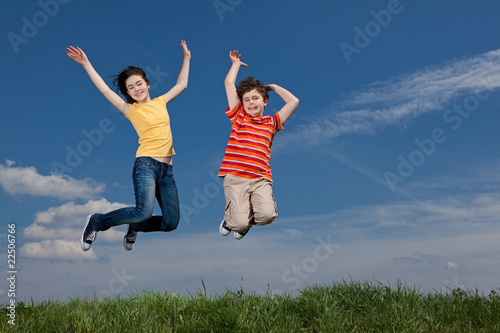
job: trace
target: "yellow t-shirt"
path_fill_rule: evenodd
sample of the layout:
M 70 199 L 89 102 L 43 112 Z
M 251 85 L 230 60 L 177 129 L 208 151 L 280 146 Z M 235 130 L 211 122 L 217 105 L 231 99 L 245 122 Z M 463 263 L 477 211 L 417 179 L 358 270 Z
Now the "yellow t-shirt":
M 135 129 L 139 137 L 139 147 L 136 153 L 136 157 L 160 157 L 171 156 L 175 154 L 169 116 L 166 106 L 166 102 L 165 97 L 161 96 L 146 103 L 141 104 L 135 103 L 130 105 L 130 111 L 128 117 Z

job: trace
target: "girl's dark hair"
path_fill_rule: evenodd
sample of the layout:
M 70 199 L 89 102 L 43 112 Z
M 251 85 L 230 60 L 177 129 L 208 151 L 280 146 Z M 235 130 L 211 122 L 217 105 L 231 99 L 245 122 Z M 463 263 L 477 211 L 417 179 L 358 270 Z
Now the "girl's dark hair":
M 116 88 L 117 92 L 120 92 L 129 104 L 132 104 L 136 102 L 128 93 L 126 85 L 126 80 L 130 77 L 134 75 L 138 75 L 142 77 L 148 85 L 150 83 L 147 77 L 145 71 L 140 68 L 132 66 L 128 66 L 128 67 L 122 70 L 119 74 L 114 76 L 113 84 Z
M 238 84 L 237 88 L 236 88 L 239 99 L 242 101 L 243 95 L 248 92 L 254 89 L 256 89 L 258 93 L 262 96 L 264 100 L 268 100 L 269 96 L 268 93 L 269 89 L 265 87 L 265 86 L 261 81 L 257 80 L 256 80 L 252 77 L 248 76 L 250 77 L 247 77 Z

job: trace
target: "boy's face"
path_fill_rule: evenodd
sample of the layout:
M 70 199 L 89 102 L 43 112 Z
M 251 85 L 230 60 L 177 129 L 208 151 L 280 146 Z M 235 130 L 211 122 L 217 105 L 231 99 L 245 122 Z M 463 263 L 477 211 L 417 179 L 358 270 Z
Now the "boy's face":
M 268 101 L 263 99 L 262 95 L 255 89 L 247 92 L 242 96 L 242 100 L 243 106 L 245 111 L 253 117 L 260 117 L 263 115 L 264 109 Z

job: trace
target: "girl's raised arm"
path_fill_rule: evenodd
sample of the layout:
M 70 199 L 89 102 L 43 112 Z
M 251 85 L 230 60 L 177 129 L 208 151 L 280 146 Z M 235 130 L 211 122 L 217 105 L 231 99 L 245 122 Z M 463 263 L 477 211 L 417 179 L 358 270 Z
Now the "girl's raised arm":
M 188 82 L 190 63 L 191 54 L 189 48 L 188 50 L 187 43 L 182 39 L 181 44 L 184 55 L 182 66 L 175 86 L 171 88 L 168 92 L 164 94 L 165 99 L 167 104 L 168 103 L 178 96 L 181 92 L 187 88 Z
M 67 55 L 76 62 L 83 66 L 92 81 L 98 89 L 104 96 L 107 100 L 126 116 L 130 115 L 129 114 L 129 105 L 116 93 L 108 87 L 108 86 L 100 76 L 95 70 L 91 64 L 83 50 L 78 47 L 69 46 L 66 51 Z

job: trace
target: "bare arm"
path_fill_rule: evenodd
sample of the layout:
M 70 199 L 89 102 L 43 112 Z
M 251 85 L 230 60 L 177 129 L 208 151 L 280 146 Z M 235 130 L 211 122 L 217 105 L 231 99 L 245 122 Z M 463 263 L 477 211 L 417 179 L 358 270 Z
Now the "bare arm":
M 265 86 L 270 90 L 274 91 L 283 99 L 286 104 L 283 106 L 279 112 L 279 114 L 282 124 L 286 122 L 295 111 L 299 104 L 299 99 L 294 96 L 294 95 L 284 88 L 279 86 L 275 84 L 270 84 Z
M 230 109 L 234 108 L 240 101 L 236 91 L 236 87 L 235 83 L 240 66 L 248 67 L 248 65 L 240 61 L 241 54 L 238 55 L 238 51 L 233 51 L 229 53 L 229 55 L 232 62 L 232 65 L 226 77 L 224 82 L 228 103 Z
M 190 63 L 191 54 L 189 50 L 185 41 L 181 41 L 181 45 L 183 49 L 184 56 L 182 66 L 175 86 L 171 88 L 168 92 L 164 94 L 165 99 L 167 104 L 174 99 L 183 91 L 187 88 L 188 82 Z
M 107 84 L 103 80 L 93 67 L 83 50 L 78 47 L 69 46 L 66 52 L 69 57 L 78 63 L 83 66 L 93 83 L 109 102 L 113 105 L 127 117 L 129 113 L 129 106 L 119 95 L 109 88 Z

